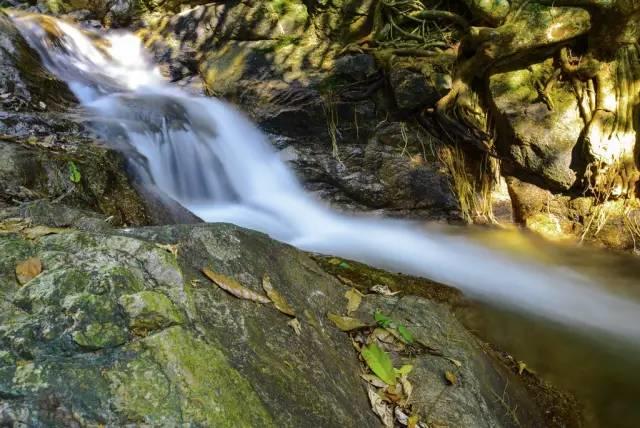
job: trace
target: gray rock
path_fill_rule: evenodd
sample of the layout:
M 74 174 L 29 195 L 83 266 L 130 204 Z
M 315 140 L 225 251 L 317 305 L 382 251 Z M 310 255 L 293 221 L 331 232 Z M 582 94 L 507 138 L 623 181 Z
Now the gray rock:
M 364 382 L 359 376 L 363 369 L 349 337 L 328 321 L 327 312 L 345 313 L 347 288 L 306 254 L 258 233 L 225 224 L 160 227 L 91 233 L 72 230 L 27 241 L 18 233 L 0 233 L 0 368 L 1 420 L 8 425 L 20 422 L 30 426 L 144 425 L 149 426 L 276 426 L 371 427 L 381 425 L 369 406 Z M 415 388 L 415 407 L 429 423 L 463 427 L 515 425 L 506 410 L 498 405 L 490 392 L 508 389 L 510 404 L 530 426 L 544 426 L 545 415 L 515 376 L 462 327 L 445 304 L 416 297 L 385 297 L 368 294 L 355 315 L 369 323 L 375 308 L 392 313 L 425 343 L 442 351 L 442 357 L 423 353 L 411 357 L 393 354 L 394 364 L 411 363 L 415 368 L 408 377 Z M 200 275 L 203 266 L 232 277 L 259 294 L 262 275 L 270 275 L 273 285 L 295 310 L 302 329 L 299 336 L 286 323 L 291 319 L 270 306 L 235 298 Z M 43 272 L 20 288 L 14 274 L 15 264 L 34 255 L 42 260 Z M 445 384 L 444 371 L 455 371 L 460 381 L 455 387 Z M 177 245 L 177 256 L 159 247 L 159 243 Z M 398 285 L 414 280 L 397 278 Z M 335 266 L 349 266 L 339 260 Z
M 358 54 L 354 55 L 346 55 L 339 58 L 335 61 L 334 66 L 333 75 L 346 78 L 352 81 L 360 81 L 364 80 L 377 72 L 378 68 L 374 58 L 370 55 L 366 54 Z
M 394 92 L 394 95 L 397 106 L 402 110 L 412 111 L 427 106 L 434 106 L 441 96 L 438 91 L 426 78 L 423 74 L 403 68 L 391 69 L 389 77 L 390 82 Z
M 569 82 L 556 82 L 548 95 L 552 104 L 544 101 L 536 88 L 536 84 L 543 84 L 553 71 L 552 59 L 542 63 L 533 65 L 528 69 L 504 72 L 491 76 L 489 85 L 491 97 L 498 120 L 501 141 L 498 142 L 499 148 L 513 161 L 520 176 L 534 181 L 551 190 L 565 190 L 570 188 L 576 180 L 576 172 L 572 169 L 573 149 L 580 137 L 584 124 L 579 112 L 576 98 Z

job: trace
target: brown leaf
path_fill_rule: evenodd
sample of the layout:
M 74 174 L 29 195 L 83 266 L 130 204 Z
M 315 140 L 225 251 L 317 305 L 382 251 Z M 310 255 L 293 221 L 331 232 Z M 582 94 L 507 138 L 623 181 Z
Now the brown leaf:
M 26 260 L 22 262 L 17 265 L 15 270 L 17 279 L 21 285 L 25 284 L 37 276 L 42 272 L 42 266 L 41 261 L 38 257 L 34 257 Z
M 270 300 L 273 302 L 275 307 L 281 312 L 285 314 L 290 316 L 295 317 L 295 311 L 288 303 L 282 295 L 276 291 L 272 284 L 269 276 L 265 274 L 262 281 L 262 286 Z
M 287 322 L 287 323 L 294 331 L 296 335 L 300 336 L 302 331 L 301 330 L 301 325 L 298 319 L 296 318 L 294 318 Z
M 452 363 L 457 367 L 459 368 L 462 367 L 462 363 L 459 361 L 455 359 L 447 357 L 445 357 L 446 359 Z
M 234 296 L 242 299 L 254 301 L 260 303 L 266 304 L 272 302 L 265 296 L 257 293 L 241 285 L 239 282 L 232 278 L 215 272 L 205 267 L 201 270 L 209 279 L 221 288 Z
M 25 228 L 29 225 L 28 221 L 21 218 L 9 218 L 0 222 L 0 234 L 4 234 L 15 233 L 19 232 Z
M 413 386 L 409 381 L 406 375 L 401 377 L 400 378 L 400 383 L 402 386 L 402 390 L 403 388 L 404 395 L 403 399 L 401 403 L 402 405 L 406 405 L 409 401 L 411 397 L 413 390 Z
M 394 424 L 394 417 L 393 413 L 392 406 L 388 404 L 382 399 L 373 386 L 367 384 L 367 390 L 370 403 L 371 407 L 375 414 L 379 416 L 384 426 L 388 428 L 393 428 Z
M 362 299 L 362 295 L 359 291 L 354 288 L 350 288 L 345 294 L 345 299 L 346 297 L 348 301 L 347 306 L 347 314 L 350 314 L 356 311 L 359 307 L 361 303 Z
M 356 286 L 355 282 L 354 282 L 348 278 L 345 277 L 340 275 L 336 275 L 337 278 L 344 284 L 351 287 L 355 287 Z
M 69 231 L 68 229 L 47 227 L 47 226 L 38 225 L 38 226 L 31 227 L 21 230 L 25 237 L 31 240 L 34 240 L 47 235 L 63 233 Z
M 327 316 L 330 321 L 339 329 L 342 331 L 350 331 L 365 327 L 367 327 L 367 325 L 358 319 L 350 317 L 342 316 L 328 312 Z
M 457 377 L 453 372 L 449 371 L 445 371 L 444 375 L 447 382 L 451 385 L 456 385 L 457 383 Z
M 372 374 L 361 374 L 360 377 L 372 385 L 379 388 L 383 388 L 387 386 L 387 384 L 378 377 Z
M 402 386 L 399 384 L 395 384 L 397 385 L 389 385 L 385 390 L 385 394 L 389 402 L 398 403 L 402 400 L 404 395 Z

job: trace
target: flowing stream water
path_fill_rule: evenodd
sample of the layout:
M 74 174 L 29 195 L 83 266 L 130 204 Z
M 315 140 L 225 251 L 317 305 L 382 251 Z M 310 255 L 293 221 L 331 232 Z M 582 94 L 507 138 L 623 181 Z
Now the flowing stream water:
M 343 215 L 331 210 L 305 193 L 301 186 L 262 132 L 230 105 L 217 99 L 193 96 L 165 82 L 157 69 L 149 60 L 136 36 L 123 32 L 91 35 L 68 23 L 55 20 L 56 31 L 45 30 L 40 16 L 13 17 L 24 36 L 39 53 L 46 67 L 69 85 L 104 140 L 126 145 L 128 156 L 138 175 L 150 185 L 157 187 L 207 222 L 228 222 L 263 232 L 302 249 L 349 258 L 392 270 L 424 277 L 459 288 L 477 300 L 497 305 L 511 313 L 522 314 L 614 341 L 637 345 L 640 341 L 640 305 L 637 299 L 603 286 L 599 278 L 582 275 L 577 270 L 543 262 L 532 257 L 519 258 L 464 235 L 430 231 L 412 222 Z

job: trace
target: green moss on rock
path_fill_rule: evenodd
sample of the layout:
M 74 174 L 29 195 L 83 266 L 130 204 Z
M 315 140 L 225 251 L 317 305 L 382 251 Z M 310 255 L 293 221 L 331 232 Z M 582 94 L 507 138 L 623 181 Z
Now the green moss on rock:
M 159 423 L 158 418 L 166 420 L 169 416 L 163 409 L 170 408 L 179 409 L 182 418 L 198 426 L 235 427 L 263 427 L 276 426 L 250 383 L 233 368 L 219 349 L 195 337 L 188 331 L 179 326 L 175 326 L 144 339 L 140 345 L 144 353 L 137 360 L 127 365 L 127 373 L 131 374 L 124 382 L 119 375 L 109 375 L 114 379 L 113 383 L 117 409 L 135 420 L 143 420 L 148 423 Z M 166 382 L 170 383 L 174 389 L 168 395 Z M 155 362 L 153 366 L 148 360 Z
M 95 350 L 103 348 L 117 346 L 125 343 L 128 337 L 126 331 L 123 330 L 121 326 L 113 323 L 90 323 L 83 330 L 72 333 L 73 340 L 81 347 L 91 350 Z
M 129 317 L 129 326 L 137 335 L 145 335 L 149 332 L 162 329 L 169 326 L 182 323 L 183 317 L 169 298 L 159 293 L 151 291 L 143 291 L 135 294 L 121 296 L 119 302 Z

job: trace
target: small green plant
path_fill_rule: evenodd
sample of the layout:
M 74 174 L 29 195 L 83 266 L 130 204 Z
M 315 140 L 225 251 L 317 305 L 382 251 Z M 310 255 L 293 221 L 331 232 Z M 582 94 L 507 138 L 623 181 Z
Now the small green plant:
M 374 318 L 380 327 L 388 329 L 392 329 L 396 330 L 404 342 L 410 344 L 414 342 L 414 338 L 412 333 L 403 325 L 395 321 L 386 315 L 379 311 L 374 312 Z
M 68 167 L 69 177 L 70 181 L 77 184 L 81 181 L 81 174 L 79 169 L 76 164 L 72 161 L 68 161 Z

